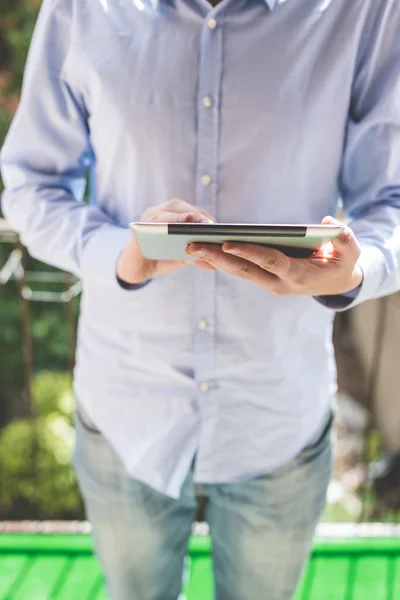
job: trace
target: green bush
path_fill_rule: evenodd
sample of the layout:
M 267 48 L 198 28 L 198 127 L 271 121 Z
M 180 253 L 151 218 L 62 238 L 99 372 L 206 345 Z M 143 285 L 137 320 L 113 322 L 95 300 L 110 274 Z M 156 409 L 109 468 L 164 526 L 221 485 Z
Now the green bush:
M 12 421 L 0 432 L 0 508 L 6 515 L 17 507 L 26 506 L 28 511 L 34 511 L 36 518 L 81 518 L 81 502 L 70 460 L 74 441 L 73 417 L 74 405 L 71 376 L 64 373 L 41 372 L 35 377 L 32 388 L 32 393 L 35 416 Z

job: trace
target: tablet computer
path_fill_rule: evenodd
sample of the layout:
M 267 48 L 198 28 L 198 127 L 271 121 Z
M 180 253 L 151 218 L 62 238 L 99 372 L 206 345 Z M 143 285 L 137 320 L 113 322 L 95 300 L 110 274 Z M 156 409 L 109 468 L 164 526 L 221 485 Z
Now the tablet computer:
M 331 225 L 286 225 L 264 224 L 234 224 L 212 223 L 163 223 L 135 222 L 130 225 L 144 257 L 155 260 L 185 260 L 196 259 L 185 254 L 185 249 L 188 244 L 195 242 L 207 243 L 221 245 L 226 241 L 246 242 L 278 248 L 286 254 L 296 257 L 308 257 L 319 248 L 339 235 L 343 230 L 343 226 Z

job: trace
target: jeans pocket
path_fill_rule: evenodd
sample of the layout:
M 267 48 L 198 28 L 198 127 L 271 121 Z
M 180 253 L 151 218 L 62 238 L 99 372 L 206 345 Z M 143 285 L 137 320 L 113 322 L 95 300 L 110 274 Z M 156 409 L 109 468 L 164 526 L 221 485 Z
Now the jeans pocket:
M 329 441 L 332 428 L 334 421 L 334 414 L 332 410 L 325 425 L 321 433 L 314 439 L 302 450 L 298 456 L 299 459 L 307 459 L 314 458 L 322 452 L 326 445 Z

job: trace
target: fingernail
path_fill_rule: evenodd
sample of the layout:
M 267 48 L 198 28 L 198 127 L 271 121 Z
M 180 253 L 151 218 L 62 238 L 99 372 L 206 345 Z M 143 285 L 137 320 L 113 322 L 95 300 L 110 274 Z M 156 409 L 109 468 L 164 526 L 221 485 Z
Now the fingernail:
M 202 223 L 212 224 L 214 222 L 211 219 L 207 218 L 203 219 L 199 222 Z
M 203 250 L 196 250 L 190 253 L 192 254 L 192 255 L 198 258 L 204 258 L 206 254 Z
M 239 254 L 239 250 L 236 248 L 231 248 L 229 249 L 224 249 L 224 252 L 229 253 L 234 255 L 238 255 Z

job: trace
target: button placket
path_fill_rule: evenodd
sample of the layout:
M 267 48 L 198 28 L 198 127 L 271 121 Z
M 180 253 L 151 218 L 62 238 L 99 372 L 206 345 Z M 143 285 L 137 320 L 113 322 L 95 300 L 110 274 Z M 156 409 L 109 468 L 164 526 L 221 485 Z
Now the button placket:
M 208 109 L 213 107 L 213 100 L 211 96 L 209 95 L 205 95 L 207 96 L 204 96 L 202 101 L 203 107 Z
M 222 60 L 222 18 L 219 13 L 218 20 L 212 16 L 205 20 L 201 38 L 198 84 L 197 127 L 196 204 L 207 210 L 217 219 L 217 174 L 219 139 L 219 106 Z M 215 326 L 209 325 L 215 322 L 216 274 L 210 271 L 196 269 L 194 287 L 194 317 L 195 321 L 194 344 L 196 380 L 199 393 L 199 411 L 208 413 L 213 410 L 211 382 L 215 382 Z
M 212 177 L 207 173 L 206 173 L 201 176 L 200 181 L 203 186 L 208 186 L 210 185 L 212 181 Z
M 199 388 L 201 392 L 205 393 L 209 391 L 209 383 L 207 381 L 203 381 L 199 383 Z

